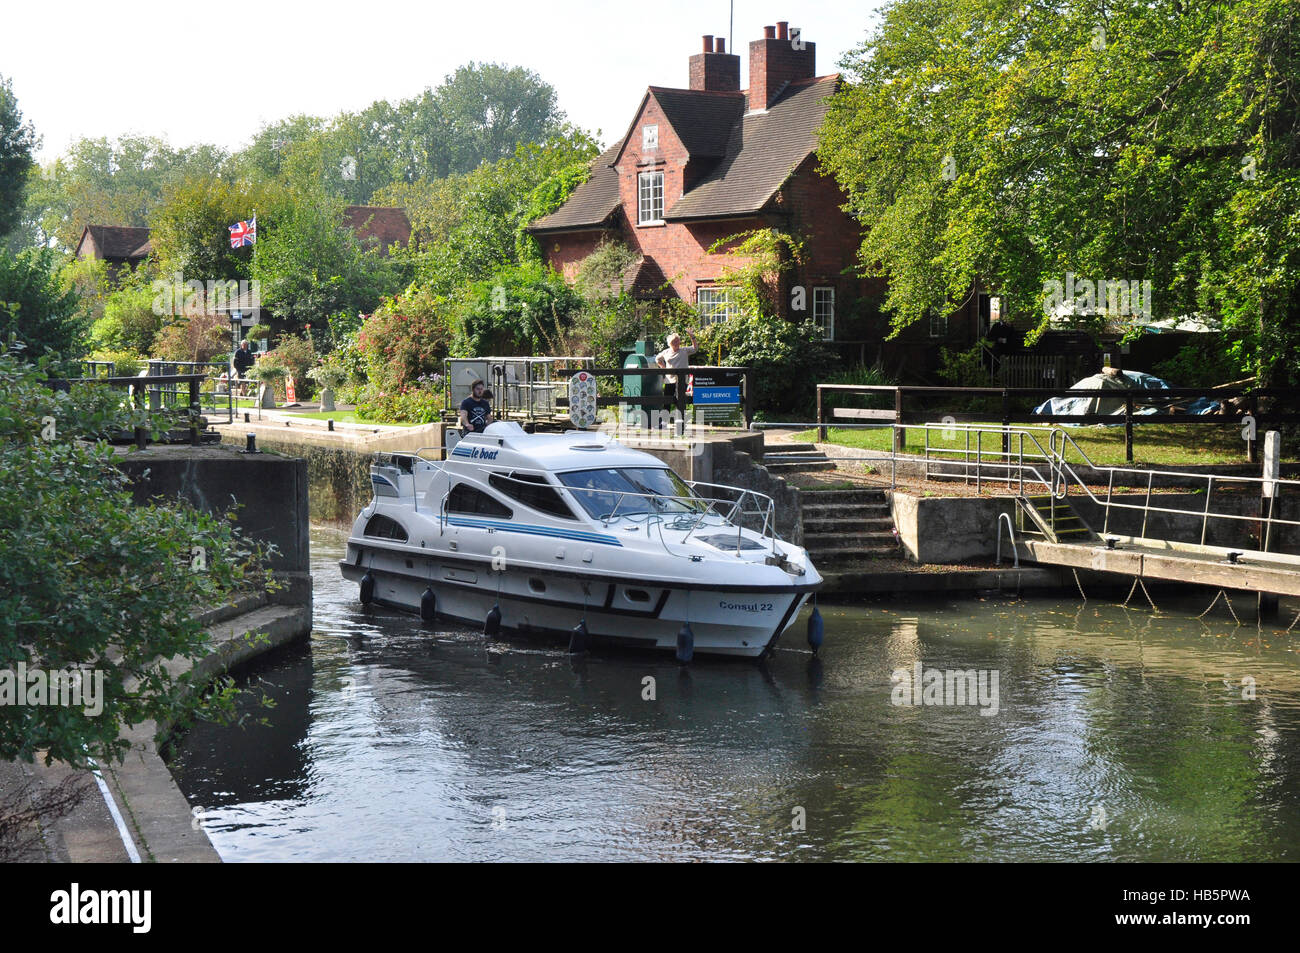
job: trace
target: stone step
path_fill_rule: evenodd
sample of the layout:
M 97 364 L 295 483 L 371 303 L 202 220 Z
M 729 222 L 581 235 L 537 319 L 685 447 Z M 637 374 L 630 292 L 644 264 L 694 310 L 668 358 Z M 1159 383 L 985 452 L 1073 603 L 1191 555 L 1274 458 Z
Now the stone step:
M 887 517 L 871 519 L 856 519 L 852 517 L 819 518 L 810 518 L 805 514 L 803 525 L 805 535 L 819 535 L 843 533 L 880 533 L 891 535 L 894 528 L 893 520 Z
M 891 534 L 876 534 L 863 533 L 859 534 L 805 534 L 803 542 L 804 548 L 814 555 L 821 552 L 896 550 L 899 545 Z
M 835 470 L 835 464 L 828 460 L 809 460 L 805 462 L 775 462 L 763 464 L 769 472 L 777 473 Z
M 850 504 L 888 505 L 883 490 L 867 488 L 855 489 L 831 489 L 823 490 L 812 488 L 801 489 L 801 502 L 804 508 L 818 505 L 835 506 Z
M 801 512 L 805 519 L 827 519 L 843 516 L 847 518 L 892 518 L 891 509 L 887 503 L 850 503 L 832 504 L 808 503 L 806 495 L 801 502 Z

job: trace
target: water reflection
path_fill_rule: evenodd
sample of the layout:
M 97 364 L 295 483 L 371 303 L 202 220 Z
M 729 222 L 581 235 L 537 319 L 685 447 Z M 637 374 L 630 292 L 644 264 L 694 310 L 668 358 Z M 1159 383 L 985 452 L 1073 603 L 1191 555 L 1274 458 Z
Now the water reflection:
M 801 649 L 798 630 L 767 665 L 701 660 L 686 670 L 659 656 L 599 655 L 573 661 L 559 644 L 523 641 L 485 643 L 480 633 L 461 629 L 429 632 L 409 615 L 361 608 L 336 570 L 342 536 L 319 528 L 312 538 L 316 577 L 316 629 L 310 642 L 258 662 L 244 682 L 275 701 L 268 725 L 229 730 L 200 725 L 178 744 L 173 767 L 189 799 L 203 807 L 211 838 L 226 860 L 619 859 L 1002 859 L 1233 860 L 1294 858 L 1300 845 L 1300 663 L 1293 638 L 1222 619 L 1150 614 L 1092 602 L 971 600 L 822 607 L 828 640 L 819 660 Z M 999 713 L 987 718 L 977 708 L 892 705 L 891 672 L 924 668 L 998 671 Z M 1248 699 L 1241 680 L 1254 679 L 1255 697 Z

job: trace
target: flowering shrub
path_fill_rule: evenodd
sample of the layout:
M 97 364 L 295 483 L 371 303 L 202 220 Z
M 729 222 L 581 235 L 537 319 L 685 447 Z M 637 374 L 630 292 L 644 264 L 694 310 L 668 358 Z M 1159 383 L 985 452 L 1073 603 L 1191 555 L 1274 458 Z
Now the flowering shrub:
M 358 396 L 356 407 L 357 415 L 365 419 L 389 423 L 430 423 L 440 419 L 444 398 L 442 387 L 440 383 L 436 388 L 412 386 L 396 391 L 387 391 L 375 385 L 370 385 L 362 389 Z
M 389 393 L 400 392 L 415 384 L 420 376 L 441 370 L 453 338 L 448 309 L 443 299 L 427 291 L 388 300 L 363 324 L 357 339 L 357 347 L 362 353 L 368 377 L 374 388 Z

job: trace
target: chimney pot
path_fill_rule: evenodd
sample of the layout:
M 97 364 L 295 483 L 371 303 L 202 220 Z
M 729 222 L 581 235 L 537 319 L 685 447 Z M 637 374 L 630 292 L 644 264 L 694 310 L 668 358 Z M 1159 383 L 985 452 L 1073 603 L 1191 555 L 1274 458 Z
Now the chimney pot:
M 777 39 L 784 40 L 789 40 L 788 27 L 788 21 L 778 21 L 776 25 L 777 29 Z
M 776 39 L 776 28 L 773 26 L 765 26 L 764 28 L 765 38 L 770 39 Z
M 726 54 L 726 39 L 722 37 L 718 37 L 716 42 L 717 46 L 716 52 Z
M 713 52 L 713 45 L 714 39 L 712 35 L 703 35 L 703 52 L 708 53 Z

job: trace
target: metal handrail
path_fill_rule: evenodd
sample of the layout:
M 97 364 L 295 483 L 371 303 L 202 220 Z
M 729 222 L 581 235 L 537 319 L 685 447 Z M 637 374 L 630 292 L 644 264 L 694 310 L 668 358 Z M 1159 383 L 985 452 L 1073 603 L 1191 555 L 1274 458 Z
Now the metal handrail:
M 1288 520 L 1275 515 L 1271 501 L 1264 515 L 1243 515 L 1210 511 L 1213 490 L 1226 484 L 1271 486 L 1273 502 L 1285 486 L 1300 492 L 1300 480 L 1120 466 L 1097 465 L 1067 431 L 1057 426 L 1003 426 L 953 422 L 917 424 L 882 423 L 836 424 L 837 429 L 887 429 L 892 432 L 916 428 L 926 431 L 926 442 L 922 457 L 927 478 L 938 475 L 931 472 L 931 456 L 960 455 L 966 479 L 973 468 L 978 492 L 986 479 L 1018 484 L 1018 495 L 1024 496 L 1024 483 L 1041 484 L 1051 494 L 1053 514 L 1056 500 L 1068 497 L 1071 482 L 1105 512 L 1104 532 L 1109 531 L 1111 509 L 1142 511 L 1144 535 L 1150 513 L 1197 517 L 1202 521 L 1201 543 L 1206 539 L 1210 518 L 1263 524 L 1263 553 L 1271 540 L 1274 526 L 1300 526 L 1300 520 Z M 1207 497 L 1205 507 L 1199 510 L 1151 505 L 1151 490 L 1155 476 L 1206 482 Z M 1147 493 L 1143 503 L 1128 503 L 1112 499 L 1116 474 L 1146 477 Z M 1104 499 L 1097 496 L 1066 455 L 1072 450 L 1078 455 L 1080 465 L 1107 475 L 1107 492 Z M 931 430 L 965 433 L 965 447 L 942 447 L 931 444 L 928 437 Z M 908 458 L 914 455 L 900 454 L 891 441 L 891 449 L 874 456 L 830 456 L 826 459 L 859 462 L 891 459 L 896 470 L 898 457 Z M 826 424 L 814 422 L 755 423 L 754 427 L 817 430 Z M 982 438 L 986 433 L 1005 438 L 1007 450 L 983 448 Z M 969 440 L 972 433 L 977 437 L 973 455 Z M 1043 431 L 1047 433 L 1046 448 L 1040 440 Z M 986 476 L 986 470 L 993 470 L 998 476 Z M 1025 449 L 1026 438 L 1032 446 L 1028 453 Z

